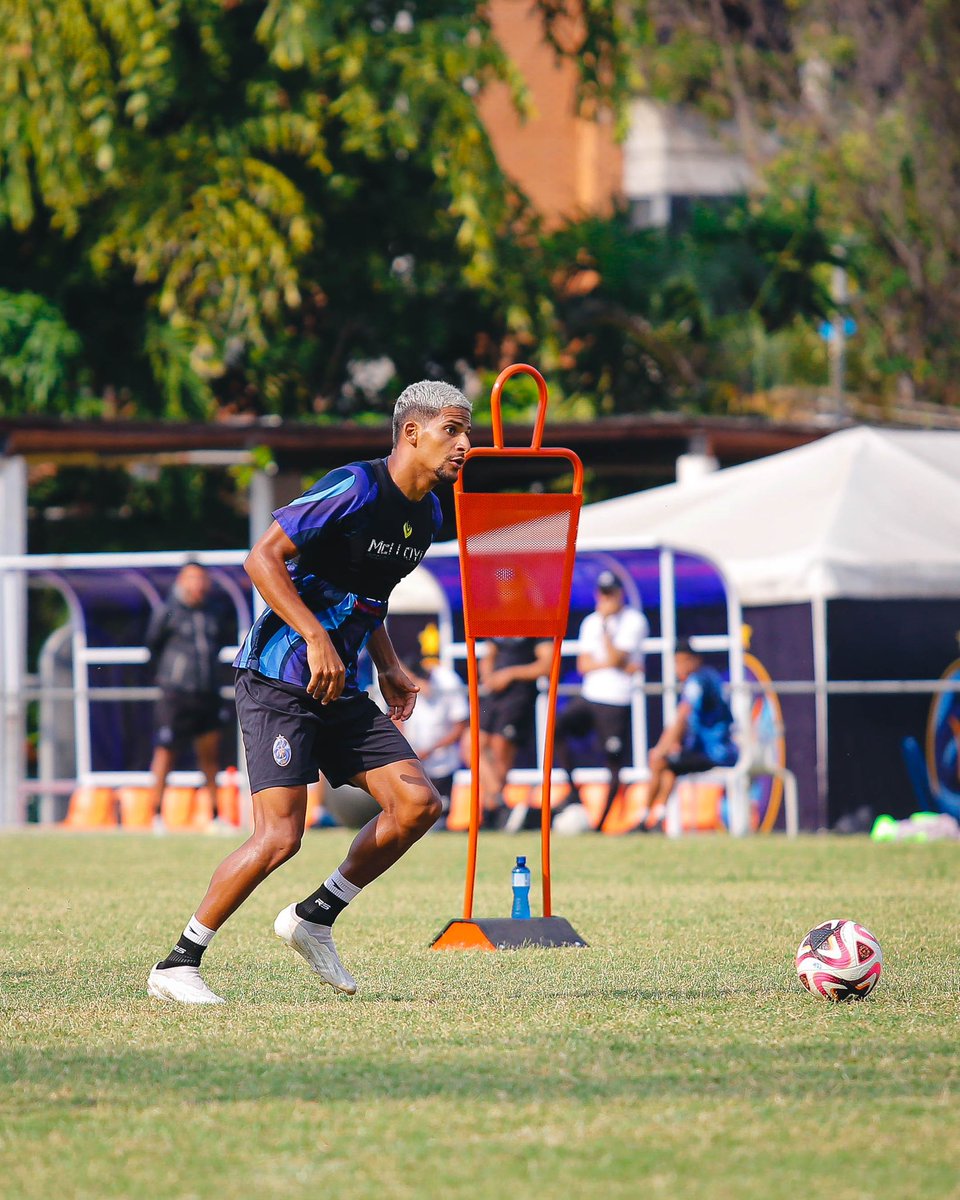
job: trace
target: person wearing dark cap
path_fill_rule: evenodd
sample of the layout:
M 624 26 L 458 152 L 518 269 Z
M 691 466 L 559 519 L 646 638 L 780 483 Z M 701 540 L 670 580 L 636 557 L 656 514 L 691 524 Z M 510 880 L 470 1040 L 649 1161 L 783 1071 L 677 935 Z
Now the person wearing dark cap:
M 656 828 L 663 820 L 666 804 L 678 776 L 701 773 L 717 767 L 734 766 L 739 753 L 733 738 L 733 716 L 723 692 L 723 679 L 715 669 L 704 664 L 702 656 L 693 649 L 688 639 L 679 639 L 674 649 L 676 676 L 681 688 L 676 715 L 649 752 L 650 781 L 647 819 L 636 828 L 639 833 Z
M 611 570 L 604 570 L 598 576 L 595 589 L 596 607 L 584 620 L 579 629 L 577 667 L 583 679 L 581 695 L 569 702 L 557 719 L 555 755 L 557 766 L 566 772 L 570 782 L 570 793 L 563 807 L 580 802 L 580 795 L 573 777 L 574 761 L 571 740 L 596 735 L 600 741 L 609 775 L 609 785 L 604 809 L 596 828 L 601 829 L 619 791 L 621 770 L 627 763 L 631 741 L 631 698 L 636 677 L 643 673 L 643 644 L 649 633 L 649 623 L 640 611 L 626 604 L 622 582 Z

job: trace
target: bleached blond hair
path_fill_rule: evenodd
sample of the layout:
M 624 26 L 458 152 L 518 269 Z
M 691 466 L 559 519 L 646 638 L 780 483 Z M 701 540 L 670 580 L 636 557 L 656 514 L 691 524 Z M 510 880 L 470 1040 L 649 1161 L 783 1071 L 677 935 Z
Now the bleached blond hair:
M 414 383 L 405 388 L 396 401 L 393 416 L 393 442 L 395 446 L 399 441 L 403 424 L 409 419 L 428 421 L 435 417 L 446 407 L 461 408 L 469 417 L 472 412 L 471 403 L 459 389 L 450 384 L 433 380 L 423 380 Z

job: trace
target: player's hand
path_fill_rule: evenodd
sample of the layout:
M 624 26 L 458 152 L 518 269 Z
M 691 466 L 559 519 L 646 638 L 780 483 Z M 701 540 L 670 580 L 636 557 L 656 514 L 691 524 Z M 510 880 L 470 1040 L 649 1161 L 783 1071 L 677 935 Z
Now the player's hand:
M 326 637 L 322 642 L 309 642 L 307 646 L 307 660 L 312 674 L 307 688 L 308 694 L 325 705 L 338 699 L 342 693 L 345 682 L 345 668 L 330 639 Z
M 509 668 L 502 668 L 492 672 L 488 677 L 485 684 L 487 693 L 499 693 L 509 686 L 514 680 L 511 672 Z
M 401 668 L 398 666 L 389 670 L 379 672 L 378 680 L 381 693 L 387 705 L 387 715 L 395 721 L 406 721 L 413 712 L 419 687 L 411 680 Z

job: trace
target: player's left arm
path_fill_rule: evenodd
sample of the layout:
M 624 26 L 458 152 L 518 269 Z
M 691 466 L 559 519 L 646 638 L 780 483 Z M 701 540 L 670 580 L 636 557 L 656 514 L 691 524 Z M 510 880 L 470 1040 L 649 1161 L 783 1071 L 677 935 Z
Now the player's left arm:
M 615 669 L 622 670 L 626 668 L 631 656 L 632 648 L 622 648 L 617 644 L 616 633 L 609 630 L 605 623 L 603 629 L 603 634 L 607 655 L 605 665 Z
M 387 715 L 394 720 L 407 720 L 413 711 L 419 687 L 404 671 L 385 627 L 381 624 L 369 637 L 367 648 L 377 668 L 379 688 L 387 706 Z
M 489 678 L 487 683 L 491 690 L 498 691 L 515 682 L 531 682 L 549 675 L 552 665 L 552 641 L 538 641 L 534 648 L 535 657 L 530 662 L 500 669 Z

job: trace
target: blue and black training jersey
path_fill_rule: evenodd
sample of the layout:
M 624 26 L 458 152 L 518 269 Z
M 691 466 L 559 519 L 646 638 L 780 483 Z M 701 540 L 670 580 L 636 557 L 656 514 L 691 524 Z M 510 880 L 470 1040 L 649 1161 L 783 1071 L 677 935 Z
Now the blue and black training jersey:
M 683 750 L 705 754 L 719 766 L 731 766 L 737 761 L 738 753 L 733 737 L 733 716 L 723 693 L 723 682 L 719 673 L 709 666 L 701 666 L 688 677 L 682 686 L 680 700 L 690 705 L 690 715 L 683 746 Z
M 410 501 L 393 482 L 384 459 L 350 464 L 332 471 L 300 497 L 272 515 L 300 552 L 287 566 L 299 596 L 326 629 L 347 671 L 343 695 L 357 694 L 357 658 L 372 633 L 384 622 L 389 596 L 396 584 L 420 563 L 439 530 L 442 518 L 438 499 L 432 493 L 420 501 Z M 252 669 L 269 678 L 306 688 L 310 677 L 304 638 L 268 608 L 251 628 L 235 660 L 235 667 Z

